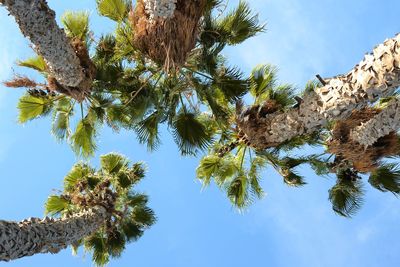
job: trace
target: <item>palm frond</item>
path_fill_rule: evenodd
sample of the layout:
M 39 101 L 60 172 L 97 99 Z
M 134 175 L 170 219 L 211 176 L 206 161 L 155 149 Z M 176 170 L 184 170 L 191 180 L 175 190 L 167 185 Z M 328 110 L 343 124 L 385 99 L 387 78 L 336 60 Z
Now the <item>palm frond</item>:
M 354 181 L 346 178 L 341 177 L 342 174 L 338 174 L 338 180 L 335 186 L 329 190 L 329 200 L 331 201 L 333 210 L 338 214 L 345 217 L 352 217 L 361 207 L 363 202 L 363 198 L 364 192 L 362 188 L 362 184 L 357 180 Z
M 94 174 L 95 170 L 88 165 L 83 163 L 78 163 L 73 166 L 69 172 L 64 178 L 64 190 L 67 192 L 72 192 L 75 188 L 78 182 L 83 181 L 81 180 L 86 180 L 89 176 Z
M 174 139 L 180 150 L 183 155 L 195 155 L 198 150 L 203 150 L 207 148 L 211 142 L 212 138 L 207 132 L 205 127 L 198 119 L 196 114 L 191 112 L 186 112 L 181 110 L 174 119 L 172 126 L 173 134 Z
M 277 68 L 271 65 L 267 64 L 265 65 L 259 65 L 254 68 L 251 73 L 250 78 L 250 91 L 251 95 L 257 99 L 261 96 L 267 93 L 267 91 L 276 86 L 277 77 Z M 260 102 L 262 101 L 257 101 Z
M 48 97 L 36 97 L 28 94 L 24 94 L 19 100 L 17 107 L 19 111 L 19 114 L 18 119 L 19 123 L 24 123 L 30 120 L 34 119 L 38 117 L 48 115 L 51 110 L 53 103 Z
M 398 165 L 394 164 L 386 164 L 381 166 L 377 169 L 371 173 L 368 181 L 373 187 L 383 192 L 390 192 L 396 195 L 400 195 L 400 169 Z
M 66 97 L 59 100 L 54 108 L 53 118 L 52 125 L 52 134 L 59 140 L 61 140 L 68 139 L 71 133 L 70 126 L 70 118 L 73 114 L 74 110 L 72 109 L 74 108 L 72 100 Z
M 61 197 L 56 195 L 51 195 L 53 196 L 49 196 L 45 204 L 45 214 L 47 214 L 53 216 L 59 214 L 66 209 L 67 209 L 68 205 L 68 201 L 65 199 Z
M 125 0 L 96 0 L 97 5 L 97 9 L 100 15 L 107 17 L 115 21 L 120 22 L 127 18 L 129 12 L 131 8 L 131 1 Z
M 161 118 L 159 112 L 154 112 L 146 118 L 138 123 L 135 127 L 135 132 L 136 130 L 138 140 L 142 144 L 147 144 L 147 148 L 151 151 L 155 150 L 159 145 L 161 142 L 161 140 L 159 136 L 159 129 L 158 129 Z
M 64 25 L 65 29 L 64 29 L 67 35 L 68 36 L 72 38 L 77 38 L 83 41 L 88 41 L 89 31 L 89 12 L 83 11 L 67 11 L 62 15 L 61 19 L 61 23 Z
M 30 68 L 36 70 L 40 72 L 46 72 L 47 70 L 46 62 L 45 62 L 43 57 L 38 55 L 35 56 L 22 61 L 17 61 L 17 65 L 20 66 Z
M 228 186 L 227 189 L 227 193 L 228 197 L 234 205 L 240 209 L 242 209 L 246 207 L 250 202 L 249 196 L 248 193 L 248 182 L 247 177 L 243 174 L 245 173 L 239 173 L 239 175 L 234 178 Z
M 223 33 L 224 41 L 230 45 L 234 45 L 239 44 L 249 38 L 254 36 L 258 33 L 264 31 L 265 26 L 259 24 L 258 15 L 252 14 L 252 11 L 247 3 L 241 0 L 237 8 L 227 14 L 227 15 L 217 22 L 218 27 L 220 28 Z
M 76 128 L 75 132 L 71 137 L 72 148 L 76 154 L 85 157 L 89 157 L 93 155 L 96 149 L 95 139 L 97 134 L 95 123 L 87 116 L 79 122 Z

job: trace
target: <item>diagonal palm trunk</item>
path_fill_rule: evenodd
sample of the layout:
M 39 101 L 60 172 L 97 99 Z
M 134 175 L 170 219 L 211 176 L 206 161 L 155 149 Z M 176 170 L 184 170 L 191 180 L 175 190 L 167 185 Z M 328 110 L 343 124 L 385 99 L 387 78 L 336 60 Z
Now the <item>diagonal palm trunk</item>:
M 57 219 L 56 220 L 47 218 L 42 220 L 35 218 L 26 220 L 18 223 L 14 222 L 0 221 L 0 261 L 8 261 L 26 256 L 30 256 L 39 253 L 56 253 L 70 245 L 93 233 L 103 225 L 107 217 L 107 213 L 105 209 L 101 207 L 97 207 L 93 209 L 85 211 L 67 218 Z
M 340 120 L 348 117 L 354 109 L 360 109 L 381 97 L 391 94 L 400 84 L 400 34 L 395 37 L 387 40 L 375 48 L 371 54 L 367 54 L 363 60 L 348 73 L 344 75 L 338 76 L 326 81 L 327 83 L 313 92 L 307 93 L 299 107 L 285 112 L 278 112 L 269 114 L 265 117 L 251 116 L 246 111 L 242 112 L 238 119 L 238 125 L 245 134 L 250 142 L 258 148 L 265 148 L 274 146 L 299 135 L 311 133 L 327 125 L 328 120 Z
M 80 61 L 71 45 L 70 41 L 63 30 L 58 27 L 55 18 L 55 13 L 48 6 L 46 0 L 0 0 L 0 3 L 4 5 L 15 19 L 21 31 L 34 45 L 35 50 L 45 59 L 51 73 L 61 85 L 72 87 L 78 87 L 85 79 L 85 72 L 80 63 Z

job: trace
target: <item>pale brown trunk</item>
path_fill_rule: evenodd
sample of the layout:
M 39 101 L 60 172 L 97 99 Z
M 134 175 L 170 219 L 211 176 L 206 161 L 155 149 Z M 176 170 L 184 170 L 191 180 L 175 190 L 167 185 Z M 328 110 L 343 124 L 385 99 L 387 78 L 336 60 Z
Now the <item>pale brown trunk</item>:
M 48 6 L 46 0 L 1 0 L 0 2 L 4 5 L 15 19 L 21 31 L 33 44 L 36 51 L 44 58 L 51 73 L 61 85 L 72 87 L 79 87 L 81 83 L 85 80 L 85 71 L 81 65 L 80 61 L 71 45 L 70 41 L 63 30 L 58 27 L 55 18 L 55 13 Z
M 19 222 L 0 221 L 0 261 L 7 261 L 40 253 L 57 253 L 61 250 L 98 230 L 104 223 L 107 217 L 106 209 L 99 207 L 66 218 L 58 219 L 53 219 L 47 218 L 43 219 L 33 218 Z
M 400 34 L 394 38 L 387 40 L 375 48 L 372 54 L 367 54 L 363 60 L 351 70 L 348 74 L 335 77 L 326 81 L 325 85 L 305 95 L 303 101 L 298 108 L 294 108 L 284 112 L 278 112 L 262 117 L 256 115 L 252 115 L 245 111 L 238 117 L 238 125 L 252 144 L 259 148 L 264 148 L 274 146 L 297 136 L 314 132 L 322 127 L 326 126 L 328 121 L 344 119 L 348 117 L 354 109 L 360 109 L 381 97 L 391 94 L 400 84 Z

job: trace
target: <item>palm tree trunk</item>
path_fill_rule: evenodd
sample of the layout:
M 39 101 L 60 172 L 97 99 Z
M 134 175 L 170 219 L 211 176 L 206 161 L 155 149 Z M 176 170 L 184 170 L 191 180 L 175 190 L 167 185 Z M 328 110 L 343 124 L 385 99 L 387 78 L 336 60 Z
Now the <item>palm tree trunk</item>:
M 151 22 L 153 22 L 158 19 L 167 19 L 173 17 L 175 9 L 176 9 L 176 4 L 177 0 L 170 0 L 166 1 L 156 0 L 143 0 L 143 2 L 145 6 L 145 10 Z
M 317 89 L 313 92 L 307 93 L 299 107 L 285 112 L 278 112 L 269 114 L 265 117 L 251 116 L 246 111 L 242 112 L 238 119 L 238 125 L 253 145 L 259 148 L 265 148 L 275 146 L 294 137 L 304 134 L 309 134 L 327 125 L 328 120 L 338 120 L 347 118 L 354 109 L 361 109 L 371 102 L 376 101 L 379 97 L 383 97 L 391 94 L 400 84 L 400 34 L 394 38 L 389 39 L 375 48 L 372 54 L 367 54 L 364 59 L 347 74 L 335 77 L 326 81 L 325 85 Z
M 358 143 L 367 147 L 373 144 L 380 138 L 387 135 L 392 132 L 397 132 L 400 127 L 400 100 L 396 99 L 391 101 L 386 108 L 376 115 L 370 120 L 362 125 L 355 128 L 350 134 L 350 138 Z
M 35 50 L 44 58 L 51 73 L 61 85 L 72 87 L 78 87 L 85 80 L 85 72 L 80 63 L 80 61 L 71 45 L 70 41 L 63 30 L 58 27 L 55 18 L 55 12 L 48 7 L 46 0 L 0 0 L 0 3 L 4 5 L 15 19 L 21 31 L 34 45 Z
M 39 253 L 56 253 L 70 245 L 95 232 L 98 228 L 102 226 L 107 216 L 106 210 L 102 207 L 96 207 L 96 208 L 77 214 L 67 218 L 55 219 L 46 218 L 42 220 L 37 218 L 33 218 L 19 222 L 0 221 L 0 261 L 8 261 L 26 256 L 30 256 Z

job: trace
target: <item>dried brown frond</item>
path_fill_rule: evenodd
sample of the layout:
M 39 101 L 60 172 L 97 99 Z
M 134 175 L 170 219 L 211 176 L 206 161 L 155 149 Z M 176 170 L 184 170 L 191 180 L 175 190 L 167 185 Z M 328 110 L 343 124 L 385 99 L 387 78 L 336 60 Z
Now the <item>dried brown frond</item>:
M 397 133 L 393 132 L 385 136 L 378 139 L 373 145 L 366 148 L 363 146 L 355 142 L 350 140 L 349 136 L 352 129 L 368 121 L 382 110 L 377 109 L 368 108 L 358 111 L 353 111 L 352 115 L 346 120 L 339 121 L 336 123 L 332 132 L 332 139 L 328 143 L 328 152 L 339 156 L 352 163 L 354 168 L 358 171 L 363 173 L 370 172 L 376 169 L 381 158 L 398 154 L 400 150 Z
M 3 83 L 6 87 L 15 88 L 34 88 L 38 86 L 38 85 L 39 84 L 25 76 L 22 76 L 16 75 L 14 78 L 8 81 L 3 82 Z
M 133 41 L 136 48 L 155 62 L 163 66 L 166 71 L 178 69 L 185 63 L 188 55 L 195 46 L 199 25 L 199 21 L 203 14 L 207 0 L 190 1 L 184 0 L 177 0 L 175 12 L 172 18 L 150 22 L 149 18 L 145 11 L 143 0 L 138 0 L 135 9 L 130 12 L 130 21 L 134 32 Z

